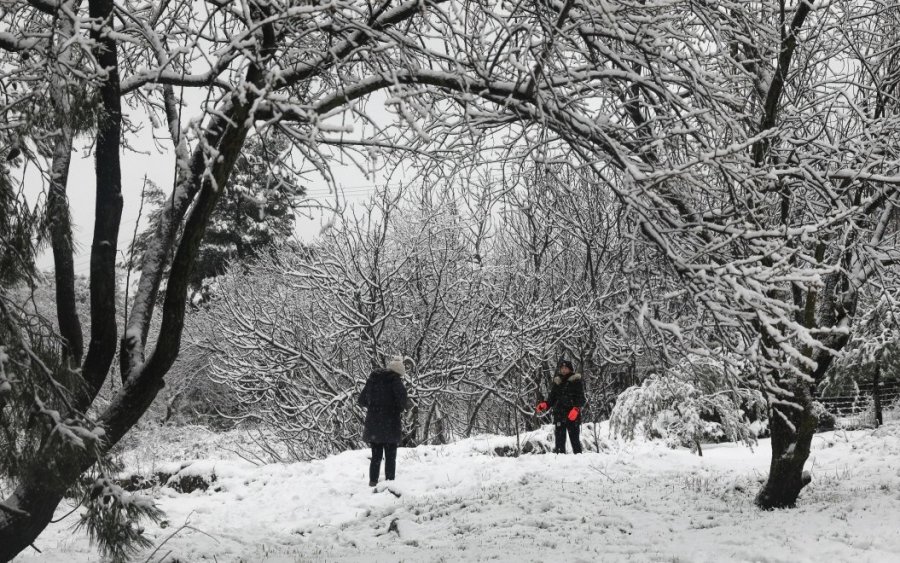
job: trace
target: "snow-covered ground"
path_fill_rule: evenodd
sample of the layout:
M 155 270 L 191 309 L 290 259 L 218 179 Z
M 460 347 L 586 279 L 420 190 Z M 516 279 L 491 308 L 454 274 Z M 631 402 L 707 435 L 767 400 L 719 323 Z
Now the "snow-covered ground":
M 448 445 L 399 450 L 398 480 L 372 489 L 367 486 L 368 451 L 353 451 L 309 463 L 252 465 L 221 447 L 182 471 L 216 478 L 210 489 L 182 495 L 165 486 L 151 492 L 167 515 L 165 526 L 149 525 L 146 532 L 160 548 L 143 553 L 136 561 L 198 562 L 389 561 L 558 561 L 567 563 L 605 561 L 748 561 L 763 562 L 900 561 L 900 423 L 893 422 L 877 430 L 817 434 L 809 466 L 815 478 L 794 510 L 759 512 L 751 502 L 769 463 L 769 442 L 763 439 L 755 450 L 733 444 L 707 445 L 702 459 L 686 450 L 673 450 L 660 443 L 602 441 L 599 453 L 560 456 L 551 454 L 504 457 L 493 455 L 496 447 L 515 443 L 513 438 L 479 437 Z M 14 560 L 77 563 L 99 560 L 85 536 L 71 532 L 74 516 L 49 528 L 35 544 L 44 553 L 28 552 Z M 212 440 L 197 432 L 194 447 L 168 447 L 165 451 L 208 451 Z M 147 463 L 146 452 L 132 457 L 130 464 Z M 549 426 L 533 438 L 547 442 Z M 155 469 L 171 465 L 152 459 Z

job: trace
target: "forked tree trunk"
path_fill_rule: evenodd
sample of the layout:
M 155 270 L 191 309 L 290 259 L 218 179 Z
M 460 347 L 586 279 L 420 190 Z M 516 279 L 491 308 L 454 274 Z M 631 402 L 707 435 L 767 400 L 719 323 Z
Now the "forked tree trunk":
M 122 438 L 144 414 L 163 385 L 163 378 L 175 360 L 183 327 L 185 301 L 190 274 L 204 230 L 220 192 L 212 187 L 214 182 L 220 186 L 225 185 L 249 128 L 246 123 L 249 104 L 236 107 L 232 114 L 239 125 L 225 130 L 217 140 L 221 158 L 213 167 L 212 179 L 206 180 L 188 219 L 168 277 L 168 290 L 163 309 L 161 334 L 153 355 L 131 373 L 110 404 L 96 421 L 105 432 L 104 441 L 99 453 L 104 454 Z M 13 494 L 4 500 L 5 508 L 0 506 L 0 562 L 9 561 L 33 542 L 47 525 L 68 488 L 75 484 L 79 476 L 97 461 L 87 449 L 75 448 L 63 449 L 56 436 L 42 446 L 29 470 L 25 471 Z M 160 262 L 155 266 L 161 270 L 165 265 Z M 106 371 L 97 371 L 97 375 L 104 375 Z
M 180 169 L 170 207 L 143 262 L 141 280 L 128 326 L 122 338 L 123 384 L 96 422 L 106 433 L 99 454 L 105 454 L 141 418 L 163 385 L 163 379 L 177 356 L 183 331 L 185 300 L 190 275 L 206 225 L 253 123 L 251 112 L 256 110 L 256 93 L 271 88 L 265 69 L 274 59 L 276 37 L 274 23 L 260 24 L 261 48 L 248 68 L 246 78 L 207 126 L 205 137 L 188 161 L 185 143 L 176 143 Z M 116 246 L 122 206 L 119 160 L 121 129 L 121 94 L 118 73 L 118 37 L 107 32 L 115 7 L 113 0 L 89 0 L 89 15 L 104 24 L 90 30 L 97 65 L 105 70 L 99 90 L 103 113 L 97 124 L 96 150 L 97 200 L 91 263 L 91 341 L 81 370 L 91 389 L 75 403 L 73 411 L 86 410 L 108 376 L 117 343 L 116 310 L 114 299 Z M 43 442 L 29 469 L 23 472 L 13 493 L 0 502 L 0 562 L 8 561 L 30 545 L 51 520 L 55 510 L 67 490 L 97 461 L 86 449 L 63 448 L 58 436 Z M 370 42 L 377 36 L 362 30 L 353 32 L 311 63 L 301 62 L 284 80 L 294 85 L 309 80 Z M 368 27 L 385 30 L 420 13 L 419 3 L 409 2 L 400 10 L 386 2 L 377 14 L 369 14 Z M 173 249 L 158 341 L 150 357 L 145 359 L 144 348 L 161 282 Z M 171 87 L 165 97 L 173 140 L 180 137 Z M 339 104 L 354 100 L 373 91 L 367 86 L 349 96 L 342 92 Z M 65 335 L 69 355 L 77 357 L 77 335 Z M 34 2 L 35 8 L 55 15 L 55 3 Z M 72 252 L 55 238 L 54 252 Z M 270 13 L 253 13 L 254 19 L 265 20 Z M 327 104 L 318 109 L 324 115 L 334 109 Z M 53 209 L 64 203 L 60 192 Z M 181 240 L 176 239 L 177 228 L 183 225 Z M 207 147 L 215 148 L 215 154 L 205 152 Z M 66 332 L 65 317 L 59 322 Z M 71 307 L 59 315 L 70 315 Z
M 768 479 L 756 497 L 755 502 L 762 509 L 790 508 L 795 506 L 801 490 L 812 480 L 810 474 L 802 469 L 810 454 L 811 442 L 819 420 L 812 412 L 812 399 L 806 383 L 798 383 L 794 389 L 795 397 L 789 399 L 793 404 L 789 405 L 777 404 L 772 406 L 769 425 L 771 433 L 772 456 Z

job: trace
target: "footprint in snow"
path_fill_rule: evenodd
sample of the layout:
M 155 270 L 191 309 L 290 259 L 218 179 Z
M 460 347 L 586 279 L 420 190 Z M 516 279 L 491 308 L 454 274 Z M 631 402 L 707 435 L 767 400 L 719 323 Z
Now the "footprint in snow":
M 398 498 L 402 497 L 402 491 L 399 486 L 393 483 L 380 483 L 374 488 L 373 492 L 376 493 L 388 492 Z

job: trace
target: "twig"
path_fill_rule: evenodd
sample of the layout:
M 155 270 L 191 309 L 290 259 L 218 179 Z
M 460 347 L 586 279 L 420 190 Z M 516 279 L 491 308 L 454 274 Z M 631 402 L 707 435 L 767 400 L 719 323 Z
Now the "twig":
M 265 463 L 255 454 L 250 454 L 257 458 L 257 460 L 251 459 L 249 455 L 245 455 L 240 451 L 236 449 L 228 448 L 223 448 L 223 450 L 234 454 L 243 460 L 257 467 L 259 467 Z
M 127 326 L 128 318 L 128 308 L 131 272 L 132 272 L 134 263 L 134 256 L 135 246 L 139 228 L 139 224 L 142 217 L 146 194 L 146 189 L 148 181 L 146 173 L 144 176 L 138 213 L 135 223 L 134 230 L 131 242 L 129 246 L 129 254 L 127 258 L 127 270 L 125 284 L 125 295 L 123 313 L 123 326 Z
M 186 518 L 184 524 L 174 531 L 162 542 L 154 550 L 143 563 L 149 563 L 158 551 L 170 540 L 184 529 L 189 529 L 203 534 L 215 540 L 216 538 L 209 534 L 197 528 L 190 525 L 190 518 L 195 511 L 191 511 Z M 163 558 L 172 552 L 171 550 L 163 556 Z
M 592 465 L 589 468 L 597 472 L 608 479 L 609 480 L 614 483 L 617 481 L 609 475 L 602 469 L 596 466 Z
M 190 525 L 186 528 L 191 530 L 202 534 L 210 538 L 211 539 L 218 541 L 218 538 L 196 527 Z
M 60 518 L 50 521 L 51 524 L 59 522 L 67 518 L 72 514 L 79 508 L 83 506 L 89 495 L 91 491 L 86 491 L 84 496 L 73 508 L 73 509 Z
M 0 508 L 18 516 L 28 517 L 32 516 L 28 512 L 17 508 L 12 507 L 8 505 L 3 502 L 0 502 Z
M 50 521 L 51 524 L 58 523 L 72 515 L 76 510 L 82 506 L 83 500 L 82 502 L 77 504 L 67 513 L 61 517 Z
M 187 527 L 187 523 L 185 523 L 171 534 L 160 544 L 154 550 L 147 558 L 144 563 L 149 563 L 158 551 L 171 539 L 182 530 Z M 170 550 L 166 555 L 172 551 Z

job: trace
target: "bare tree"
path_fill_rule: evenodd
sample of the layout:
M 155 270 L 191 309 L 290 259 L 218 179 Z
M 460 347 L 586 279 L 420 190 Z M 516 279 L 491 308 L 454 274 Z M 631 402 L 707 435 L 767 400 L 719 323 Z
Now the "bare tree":
M 302 249 L 283 248 L 246 271 L 232 272 L 220 282 L 221 295 L 201 320 L 215 336 L 202 342 L 212 352 L 213 378 L 231 388 L 244 406 L 244 417 L 262 421 L 304 457 L 339 451 L 358 443 L 360 414 L 354 398 L 369 370 L 389 355 L 402 352 L 412 363 L 408 384 L 413 405 L 408 421 L 406 443 L 413 444 L 479 432 L 513 433 L 537 425 L 532 409 L 544 392 L 557 356 L 591 345 L 591 352 L 611 362 L 623 347 L 613 320 L 620 316 L 623 292 L 612 289 L 622 269 L 594 271 L 606 275 L 602 294 L 583 270 L 585 249 L 571 243 L 565 228 L 546 215 L 540 231 L 558 233 L 540 247 L 539 266 L 535 267 L 534 236 L 523 236 L 522 229 L 536 227 L 532 208 L 509 210 L 489 228 L 485 216 L 499 213 L 500 199 L 494 199 L 495 209 L 484 211 L 485 198 L 438 186 L 375 196 L 370 204 L 334 221 L 318 241 Z M 536 201 L 543 214 L 551 209 Z

